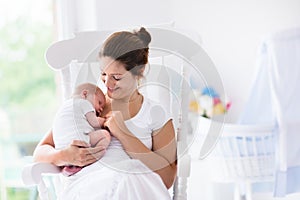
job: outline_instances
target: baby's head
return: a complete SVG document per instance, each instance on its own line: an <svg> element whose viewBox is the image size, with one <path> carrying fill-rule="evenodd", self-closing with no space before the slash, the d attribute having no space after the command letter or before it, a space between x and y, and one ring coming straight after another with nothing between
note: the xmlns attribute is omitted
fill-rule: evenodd
<svg viewBox="0 0 300 200"><path fill-rule="evenodd" d="M93 84L89 83L85 83L78 85L75 89L73 95L87 100L91 102L98 116L100 115L104 108L106 101L105 97L103 93L99 87Z"/></svg>

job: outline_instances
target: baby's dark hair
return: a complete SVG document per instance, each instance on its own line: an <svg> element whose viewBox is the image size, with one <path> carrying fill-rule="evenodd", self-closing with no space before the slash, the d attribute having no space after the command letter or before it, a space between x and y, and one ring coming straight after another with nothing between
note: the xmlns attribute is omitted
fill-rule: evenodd
<svg viewBox="0 0 300 200"><path fill-rule="evenodd" d="M143 70L145 66L148 62L149 46L150 41L151 43L151 36L147 30L142 26L139 31L128 32L128 31L115 32L106 40L99 54L100 57L109 57L124 64L127 71L130 71L133 75L142 76Z"/></svg>

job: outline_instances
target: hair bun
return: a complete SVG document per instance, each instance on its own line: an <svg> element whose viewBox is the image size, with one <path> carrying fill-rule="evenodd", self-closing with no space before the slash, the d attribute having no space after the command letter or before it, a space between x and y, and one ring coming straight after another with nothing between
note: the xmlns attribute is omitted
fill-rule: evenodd
<svg viewBox="0 0 300 200"><path fill-rule="evenodd" d="M151 36L147 30L143 27L141 27L139 31L135 32L136 35L142 40L144 44L148 47L148 46L151 41Z"/></svg>

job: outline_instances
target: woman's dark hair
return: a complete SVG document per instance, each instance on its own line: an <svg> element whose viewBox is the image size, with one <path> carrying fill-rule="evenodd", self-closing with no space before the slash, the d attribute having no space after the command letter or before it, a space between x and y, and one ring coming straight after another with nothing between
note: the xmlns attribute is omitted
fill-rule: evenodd
<svg viewBox="0 0 300 200"><path fill-rule="evenodd" d="M116 32L111 35L104 43L102 48L99 54L100 57L109 57L124 64L127 71L130 71L133 75L142 76L143 69L148 62L149 44L151 41L151 36L143 26L139 31L130 32L126 31Z"/></svg>

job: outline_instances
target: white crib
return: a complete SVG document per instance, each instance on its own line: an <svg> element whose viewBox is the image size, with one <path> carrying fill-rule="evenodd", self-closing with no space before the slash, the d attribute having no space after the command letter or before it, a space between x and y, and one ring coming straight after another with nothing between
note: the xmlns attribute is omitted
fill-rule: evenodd
<svg viewBox="0 0 300 200"><path fill-rule="evenodd" d="M217 122L203 117L199 117L199 129L205 134L210 131L211 124L217 124L222 127L221 135L212 152L207 158L211 168L211 177L213 182L222 183L232 183L235 185L234 190L234 199L237 200L243 199L248 200L252 200L252 189L251 187L252 183L265 182L270 182L274 181L275 165L275 132L276 128L274 124L254 125L243 125Z"/></svg>

